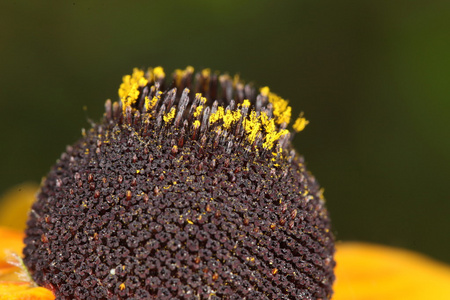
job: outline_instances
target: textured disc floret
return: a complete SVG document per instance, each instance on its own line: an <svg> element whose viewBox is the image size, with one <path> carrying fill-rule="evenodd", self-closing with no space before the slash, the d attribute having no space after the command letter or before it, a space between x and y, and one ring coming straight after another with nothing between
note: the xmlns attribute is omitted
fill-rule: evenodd
<svg viewBox="0 0 450 300"><path fill-rule="evenodd" d="M294 133L302 130L308 122L301 116L293 122L292 130L287 129L291 121L291 108L286 101L265 87L258 90L234 77L212 73L207 69L195 74L192 67L174 72L172 81L166 80L164 70L159 67L145 71L136 68L131 75L124 76L119 91L119 102L106 101L104 117L63 153L44 181L30 214L25 240L24 261L36 284L52 289L58 299L330 299L332 294L334 241L321 189L315 179L306 169L303 160L292 147L291 142Z"/></svg>

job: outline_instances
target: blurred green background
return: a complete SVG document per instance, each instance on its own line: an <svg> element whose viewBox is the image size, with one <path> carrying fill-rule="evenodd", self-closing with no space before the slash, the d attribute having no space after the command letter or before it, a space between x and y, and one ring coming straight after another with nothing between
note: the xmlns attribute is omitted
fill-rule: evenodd
<svg viewBox="0 0 450 300"><path fill-rule="evenodd" d="M197 69L205 67L232 73L240 73L241 77L258 85L269 85L273 91L290 100L296 114L303 110L311 123L295 140L297 149L305 156L309 167L324 187L337 238L341 240L369 241L413 249L450 263L450 120L450 1L423 0L419 1L349 1L296 0L288 1L216 1L2 1L0 5L0 122L0 194L16 184L28 181L39 182L66 147L81 137L81 127L89 128L88 118L98 120L102 114L104 99L117 99L117 90L123 75L131 72L133 67L164 66L167 73L191 64Z"/></svg>

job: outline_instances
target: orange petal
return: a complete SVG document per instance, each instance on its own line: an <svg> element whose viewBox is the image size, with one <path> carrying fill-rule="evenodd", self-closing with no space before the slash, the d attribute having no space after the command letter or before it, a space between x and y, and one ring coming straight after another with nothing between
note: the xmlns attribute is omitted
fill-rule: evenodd
<svg viewBox="0 0 450 300"><path fill-rule="evenodd" d="M50 290L40 287L30 287L28 283L20 282L8 282L0 281L0 300L51 300L55 299L54 295Z"/></svg>
<svg viewBox="0 0 450 300"><path fill-rule="evenodd" d="M21 256L23 247L24 246L23 242L24 234L18 231L2 227L0 227L0 280L18 280L18 277L14 274L21 270L20 269L8 263L8 259L11 253L15 253Z"/></svg>
<svg viewBox="0 0 450 300"><path fill-rule="evenodd" d="M419 254L409 251L383 246L360 243L342 243L337 245L336 259L337 263L336 272L335 292L333 300L385 300L400 299L415 300L421 299L446 300L450 299L450 267Z"/></svg>
<svg viewBox="0 0 450 300"><path fill-rule="evenodd" d="M0 226L3 226L19 230L24 230L26 226L26 222L30 208L35 198L36 193L38 190L38 185L31 183L26 183L14 187L10 189L4 194L0 200Z"/></svg>

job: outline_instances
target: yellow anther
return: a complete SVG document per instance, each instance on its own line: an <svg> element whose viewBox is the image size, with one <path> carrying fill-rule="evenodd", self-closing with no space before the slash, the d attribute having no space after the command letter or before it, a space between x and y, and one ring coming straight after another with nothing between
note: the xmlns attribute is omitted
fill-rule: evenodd
<svg viewBox="0 0 450 300"><path fill-rule="evenodd" d="M230 128L231 124L232 123L234 119L233 118L233 113L229 110L227 110L223 117L223 121L224 123L223 125L225 129L226 129Z"/></svg>
<svg viewBox="0 0 450 300"><path fill-rule="evenodd" d="M157 92L159 93L150 100L147 95L145 98L145 108L147 112L151 111L156 105L156 104L160 99L162 93L161 92Z"/></svg>
<svg viewBox="0 0 450 300"><path fill-rule="evenodd" d="M224 124L223 125L225 129L229 129L233 123L238 122L241 117L241 111L239 110L235 110L233 111L229 110L225 113L227 114L224 114L223 119Z"/></svg>
<svg viewBox="0 0 450 300"><path fill-rule="evenodd" d="M269 119L268 115L264 112L262 114L261 112L260 118L262 125L265 126L266 132L270 132L270 131L275 129L274 119ZM273 128L273 129L270 128L274 127Z"/></svg>
<svg viewBox="0 0 450 300"><path fill-rule="evenodd" d="M176 111L175 107L172 107L170 111L170 112L163 116L163 119L166 124L170 122L175 116L175 111Z"/></svg>
<svg viewBox="0 0 450 300"><path fill-rule="evenodd" d="M297 132L299 132L303 130L308 123L309 125L309 121L304 118L303 117L303 113L301 113L299 117L296 120L293 125L293 129Z"/></svg>
<svg viewBox="0 0 450 300"><path fill-rule="evenodd" d="M291 115L291 108L292 107L288 106L288 101L284 99L273 93L268 92L268 100L273 106L273 115L275 116L276 122L277 124L281 124L286 123L287 125L290 121Z"/></svg>
<svg viewBox="0 0 450 300"><path fill-rule="evenodd" d="M263 143L263 147L266 149L271 149L276 141L280 139L283 136L289 133L289 131L285 129L278 131L274 131L270 133L267 133L265 138L265 142Z"/></svg>
<svg viewBox="0 0 450 300"><path fill-rule="evenodd" d="M174 75L176 86L179 86L181 83L182 77L183 79L184 71L180 69L176 69L174 73Z"/></svg>
<svg viewBox="0 0 450 300"><path fill-rule="evenodd" d="M242 110L250 111L249 115L243 119L243 128L249 142L253 143L257 140L262 142L263 148L270 150L281 137L288 134L288 130L279 128L289 123L291 119L292 108L288 105L288 101L278 96L270 91L268 86L260 88L260 94L268 100L272 107L272 112L268 115L263 109L261 112L251 111L250 110L251 103L247 98L233 110L225 110L225 106L219 106L215 113L210 114L209 119L209 124L217 124L215 129L228 130L242 118ZM132 107L132 113L135 109L133 107L139 98L140 94L140 90L150 82L165 80L165 73L163 68L159 66L154 68L149 68L146 73L142 70L138 68L133 69L132 74L124 76L118 92L124 113L127 111L127 107ZM161 98L162 92L158 91L152 98L146 96L144 100L144 107L147 114L147 120L152 116L153 112ZM194 71L194 67L188 66L184 70L180 69L175 70L174 77L177 87L181 82L186 76L190 76ZM200 119L208 99L201 94L196 94L195 98L200 100L193 114L194 119ZM241 90L245 85L240 81L239 75L235 75L233 79L227 75L221 75L218 80L231 80L234 87ZM302 131L309 122L301 114L296 120L293 125L293 129L297 132ZM204 69L200 71L203 82L203 88L207 90L209 86L208 82L211 80L211 69ZM170 123L174 120L176 112L176 108L172 107L168 113L163 115L163 119L166 124ZM192 124L194 129L199 128L201 124L199 120L195 120Z"/></svg>
<svg viewBox="0 0 450 300"><path fill-rule="evenodd" d="M278 140L282 135L287 133L282 131L278 131L276 127L274 119L272 118L269 119L266 113L262 112L260 117L262 125L263 125L266 133L265 136L265 141L262 146L266 149L271 149L273 146L274 142Z"/></svg>
<svg viewBox="0 0 450 300"><path fill-rule="evenodd" d="M127 107L132 105L135 103L139 96L138 84L136 83L134 83L129 90L127 95L121 99L123 111L125 114L125 111Z"/></svg>
<svg viewBox="0 0 450 300"><path fill-rule="evenodd" d="M196 117L200 116L201 113L203 109L203 106L201 105L199 106L198 106L193 114L194 118L198 118Z"/></svg>
<svg viewBox="0 0 450 300"><path fill-rule="evenodd" d="M233 78L233 87L236 87L240 82L240 76L239 74L235 74Z"/></svg>
<svg viewBox="0 0 450 300"><path fill-rule="evenodd" d="M137 82L140 87L142 87L146 85L147 85L148 81L146 78L142 77L137 81Z"/></svg>
<svg viewBox="0 0 450 300"><path fill-rule="evenodd" d="M219 76L219 80L220 82L224 82L232 79L231 78L228 74L224 74Z"/></svg>
<svg viewBox="0 0 450 300"><path fill-rule="evenodd" d="M193 73L194 71L194 67L190 66L187 66L185 70L186 73Z"/></svg>
<svg viewBox="0 0 450 300"><path fill-rule="evenodd" d="M255 111L251 111L249 119L246 119L244 124L244 128L248 135L248 139L250 143L253 143L255 140L259 131L260 131L261 125L260 121Z"/></svg>
<svg viewBox="0 0 450 300"><path fill-rule="evenodd" d="M265 96L266 98L269 94L270 90L268 86L264 86L266 87L262 87L260 90L261 95Z"/></svg>
<svg viewBox="0 0 450 300"><path fill-rule="evenodd" d="M118 91L119 96L121 99L123 110L125 112L127 106L130 106L135 103L139 96L139 87L142 87L148 84L148 80L144 76L144 71L134 67L132 75L127 75L122 77L122 83Z"/></svg>
<svg viewBox="0 0 450 300"><path fill-rule="evenodd" d="M204 69L203 68L202 73L201 71L203 77L208 78L210 76L211 70L208 68Z"/></svg>
<svg viewBox="0 0 450 300"><path fill-rule="evenodd" d="M176 85L179 86L181 83L182 78L186 76L187 74L191 74L194 72L194 68L191 66L187 66L185 70L177 69L175 70L174 75L176 81Z"/></svg>
<svg viewBox="0 0 450 300"><path fill-rule="evenodd" d="M223 106L219 106L216 112L210 115L209 121L211 125L212 124L222 119L224 115L224 110Z"/></svg>
<svg viewBox="0 0 450 300"><path fill-rule="evenodd" d="M151 101L147 95L145 98L144 106L146 111L149 111L151 108Z"/></svg>
<svg viewBox="0 0 450 300"><path fill-rule="evenodd" d="M153 74L155 78L155 80L160 80L165 78L165 74L164 69L160 66L157 67L153 69Z"/></svg>

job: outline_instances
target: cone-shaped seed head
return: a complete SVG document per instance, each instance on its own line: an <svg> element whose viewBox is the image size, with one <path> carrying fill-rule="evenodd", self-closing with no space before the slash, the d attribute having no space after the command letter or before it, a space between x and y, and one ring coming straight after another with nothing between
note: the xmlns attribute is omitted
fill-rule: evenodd
<svg viewBox="0 0 450 300"><path fill-rule="evenodd" d="M238 79L204 70L194 75L192 67L174 72L172 86L166 89L164 69L158 67L145 72L136 68L132 75L125 76L119 90L120 102L106 101L104 119L86 132L78 142L67 148L45 179L30 214L25 240L24 261L37 284L51 289L59 299L328 299L332 296L334 239L330 230L330 222L321 191L315 179L306 169L302 158L292 149L291 139L295 131L301 131L308 122L301 116L293 124L293 131L286 130L291 118L291 109L285 100L270 92L267 87L256 90Z"/></svg>

